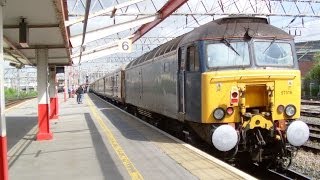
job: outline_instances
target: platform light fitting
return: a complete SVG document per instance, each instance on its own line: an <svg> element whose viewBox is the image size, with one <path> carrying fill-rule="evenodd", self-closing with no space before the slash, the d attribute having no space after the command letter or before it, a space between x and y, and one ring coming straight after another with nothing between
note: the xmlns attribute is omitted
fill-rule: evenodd
<svg viewBox="0 0 320 180"><path fill-rule="evenodd" d="M24 67L24 64L12 62L10 62L9 65L18 69L20 69Z"/></svg>
<svg viewBox="0 0 320 180"><path fill-rule="evenodd" d="M19 43L21 47L26 48L30 46L28 44L29 40L29 29L26 22L25 23L25 18L21 18L21 22L19 24Z"/></svg>

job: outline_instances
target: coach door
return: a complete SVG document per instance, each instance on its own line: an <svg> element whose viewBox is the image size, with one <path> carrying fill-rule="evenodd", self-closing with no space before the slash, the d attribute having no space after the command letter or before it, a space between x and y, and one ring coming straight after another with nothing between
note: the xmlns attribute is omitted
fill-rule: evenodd
<svg viewBox="0 0 320 180"><path fill-rule="evenodd" d="M142 68L140 68L139 73L139 82L140 80L139 85L140 83L139 92L140 100L144 99L143 98L143 81ZM142 102L141 100L140 102Z"/></svg>
<svg viewBox="0 0 320 180"><path fill-rule="evenodd" d="M114 76L112 76L112 97L115 97L116 95L116 90L117 82L117 78L114 74Z"/></svg>
<svg viewBox="0 0 320 180"><path fill-rule="evenodd" d="M184 47L180 47L178 51L178 88L178 104L179 108L178 109L179 113L178 115L178 119L182 121L184 120L185 108L185 86L184 88L185 82L185 53L186 49Z"/></svg>

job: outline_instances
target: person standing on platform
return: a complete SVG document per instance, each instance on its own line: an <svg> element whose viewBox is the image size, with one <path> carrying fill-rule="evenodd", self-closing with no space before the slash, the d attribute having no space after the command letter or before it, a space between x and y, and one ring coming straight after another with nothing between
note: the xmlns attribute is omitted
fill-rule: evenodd
<svg viewBox="0 0 320 180"><path fill-rule="evenodd" d="M78 104L82 103L82 99L83 97L84 91L82 87L83 86L79 86L79 87L76 92L77 94L77 102Z"/></svg>

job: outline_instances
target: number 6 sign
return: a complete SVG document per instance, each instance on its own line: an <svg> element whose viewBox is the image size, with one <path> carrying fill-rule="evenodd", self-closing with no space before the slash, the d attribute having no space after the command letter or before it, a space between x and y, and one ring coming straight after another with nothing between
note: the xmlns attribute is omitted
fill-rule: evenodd
<svg viewBox="0 0 320 180"><path fill-rule="evenodd" d="M129 53L132 51L132 43L131 39L122 39L120 40L118 45L119 49L120 52Z"/></svg>

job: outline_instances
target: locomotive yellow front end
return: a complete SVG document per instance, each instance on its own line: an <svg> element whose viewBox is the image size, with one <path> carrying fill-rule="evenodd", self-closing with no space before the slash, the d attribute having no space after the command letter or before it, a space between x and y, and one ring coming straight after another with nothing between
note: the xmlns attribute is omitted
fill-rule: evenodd
<svg viewBox="0 0 320 180"><path fill-rule="evenodd" d="M235 71L230 71L208 72L202 74L202 121L206 123L242 123L244 128L251 129L258 127L270 129L274 121L280 121L290 119L296 119L300 117L300 91L301 87L300 78L300 71L296 70L239 70ZM286 128L280 122L281 128L282 129Z"/></svg>
<svg viewBox="0 0 320 180"><path fill-rule="evenodd" d="M212 142L216 149L223 151L229 151L233 150L250 153L252 160L256 162L278 161L275 163L283 165L287 162L291 162L291 154L295 146L300 146L306 142L309 136L309 130L306 124L301 121L295 120L300 117L300 111L301 87L300 72L296 65L296 60L292 46L288 41L268 41L234 42L226 44L208 43L206 47L207 61L207 66L211 69L203 73L201 81L202 85L201 100L202 106L201 123L212 124ZM219 64L219 57L220 59L223 64Z"/></svg>

